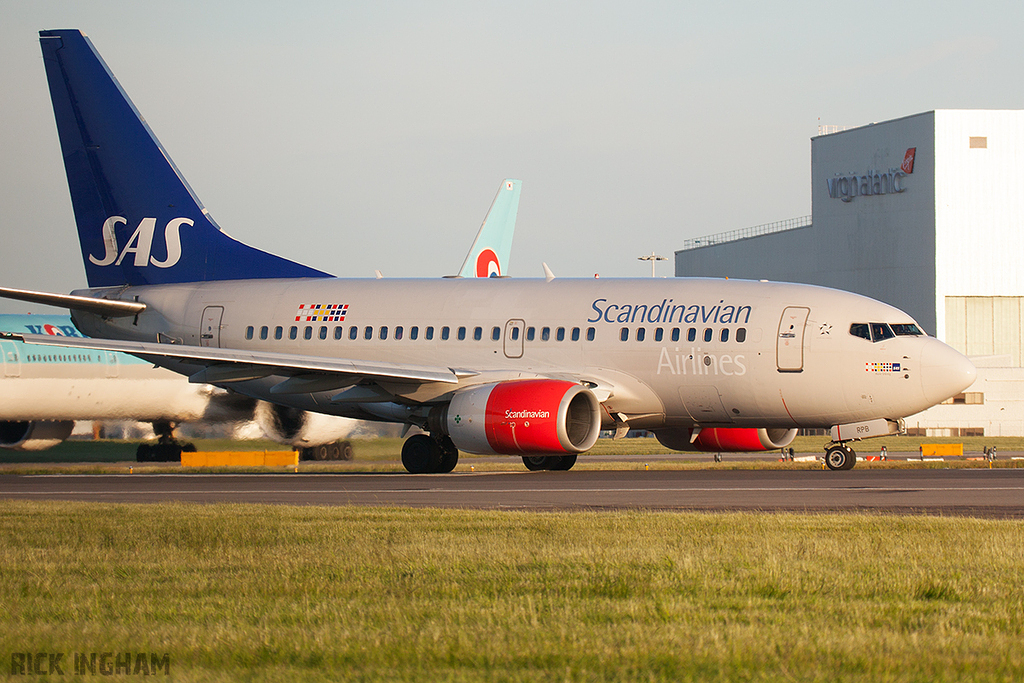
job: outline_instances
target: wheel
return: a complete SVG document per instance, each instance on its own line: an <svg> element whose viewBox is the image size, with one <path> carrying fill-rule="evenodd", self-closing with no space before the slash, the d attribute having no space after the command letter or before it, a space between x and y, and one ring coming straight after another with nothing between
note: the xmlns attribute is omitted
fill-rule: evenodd
<svg viewBox="0 0 1024 683"><path fill-rule="evenodd" d="M444 436L438 443L441 455L440 464L436 472L441 473L448 473L455 469L458 462L459 452L452 441L449 436Z"/></svg>
<svg viewBox="0 0 1024 683"><path fill-rule="evenodd" d="M407 471L414 474L429 473L439 471L441 463L441 450L436 441L426 434L417 434L408 438L402 447L402 462Z"/></svg>
<svg viewBox="0 0 1024 683"><path fill-rule="evenodd" d="M571 455L559 456L554 456L549 458L552 462L549 468L550 470L568 471L575 465L577 458L576 453Z"/></svg>
<svg viewBox="0 0 1024 683"><path fill-rule="evenodd" d="M334 442L326 445L327 453L326 459L333 461L339 460L341 456L341 449L338 443Z"/></svg>
<svg viewBox="0 0 1024 683"><path fill-rule="evenodd" d="M539 471L549 469L549 458L546 456L522 456L523 464L531 471Z"/></svg>
<svg viewBox="0 0 1024 683"><path fill-rule="evenodd" d="M351 443L347 441L340 442L340 460L350 461L354 459L354 451Z"/></svg>
<svg viewBox="0 0 1024 683"><path fill-rule="evenodd" d="M320 445L312 447L313 455L314 459L318 461L323 461L328 459L328 449L327 445Z"/></svg>
<svg viewBox="0 0 1024 683"><path fill-rule="evenodd" d="M197 452L197 449L194 443L188 442L181 445L181 452Z"/></svg>
<svg viewBox="0 0 1024 683"><path fill-rule="evenodd" d="M825 463L828 468L835 471L840 470L849 470L853 468L856 462L856 456L854 451L849 447L844 444L834 444L827 448L825 456Z"/></svg>

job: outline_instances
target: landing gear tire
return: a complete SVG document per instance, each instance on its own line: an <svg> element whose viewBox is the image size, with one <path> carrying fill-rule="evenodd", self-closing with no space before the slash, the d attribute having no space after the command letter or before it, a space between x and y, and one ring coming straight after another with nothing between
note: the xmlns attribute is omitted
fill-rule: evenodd
<svg viewBox="0 0 1024 683"><path fill-rule="evenodd" d="M459 452L449 436L444 436L438 442L441 454L440 465L436 472L439 473L448 473L454 470L458 462Z"/></svg>
<svg viewBox="0 0 1024 683"><path fill-rule="evenodd" d="M329 455L328 451L328 447L325 443L311 448L314 459L318 461L324 461L328 459Z"/></svg>
<svg viewBox="0 0 1024 683"><path fill-rule="evenodd" d="M563 456L522 456L523 461L525 466L531 471L551 470L556 471L566 471L570 469L575 465L577 458L575 454Z"/></svg>
<svg viewBox="0 0 1024 683"><path fill-rule="evenodd" d="M852 469L856 463L856 455L852 448L843 444L835 444L828 447L825 454L825 464L831 470L835 471Z"/></svg>
<svg viewBox="0 0 1024 683"><path fill-rule="evenodd" d="M548 462L549 458L546 456L522 456L523 464L531 471L539 471L548 469Z"/></svg>
<svg viewBox="0 0 1024 683"><path fill-rule="evenodd" d="M354 458L354 452L352 444L348 441L344 441L339 443L339 460L352 461Z"/></svg>

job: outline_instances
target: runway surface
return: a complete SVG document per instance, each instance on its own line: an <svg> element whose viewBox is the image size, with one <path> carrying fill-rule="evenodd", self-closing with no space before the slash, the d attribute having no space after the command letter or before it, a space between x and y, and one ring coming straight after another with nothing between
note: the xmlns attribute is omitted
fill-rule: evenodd
<svg viewBox="0 0 1024 683"><path fill-rule="evenodd" d="M814 512L849 511L1024 518L1024 469L919 470L787 471L615 471L468 473L444 475L379 474L279 474L229 475L214 474L36 475L0 475L0 499L88 501L114 503L152 503L174 501L201 503L244 503L436 507L478 509L543 510L603 510L608 509L788 511Z"/></svg>

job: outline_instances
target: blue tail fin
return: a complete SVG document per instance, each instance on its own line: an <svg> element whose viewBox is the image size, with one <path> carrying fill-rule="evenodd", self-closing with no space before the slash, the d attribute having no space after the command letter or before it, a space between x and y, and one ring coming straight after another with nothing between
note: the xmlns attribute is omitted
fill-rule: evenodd
<svg viewBox="0 0 1024 683"><path fill-rule="evenodd" d="M521 180L505 179L495 197L459 274L460 277L490 277L506 275L514 233L521 190Z"/></svg>
<svg viewBox="0 0 1024 683"><path fill-rule="evenodd" d="M330 275L240 243L223 233L215 224L89 40L80 30L40 31L40 40L89 287L264 278L327 277Z"/></svg>

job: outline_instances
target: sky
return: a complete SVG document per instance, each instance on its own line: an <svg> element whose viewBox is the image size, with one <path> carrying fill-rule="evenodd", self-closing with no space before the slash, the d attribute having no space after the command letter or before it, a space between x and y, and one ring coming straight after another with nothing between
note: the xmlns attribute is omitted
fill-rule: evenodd
<svg viewBox="0 0 1024 683"><path fill-rule="evenodd" d="M153 2L0 0L0 286L67 293L86 284L38 42L39 29L78 28L85 31L217 223L236 239L342 277L437 277L457 272L503 178L524 182L509 275L542 278L544 261L558 277L649 277L650 265L637 257L654 252L669 258L656 272L672 275L672 255L684 240L810 214L810 140L822 125L856 126L936 109L1022 109L1024 3L1016 2L719 2L338 2ZM0 312L55 312L44 307L0 301Z"/></svg>

